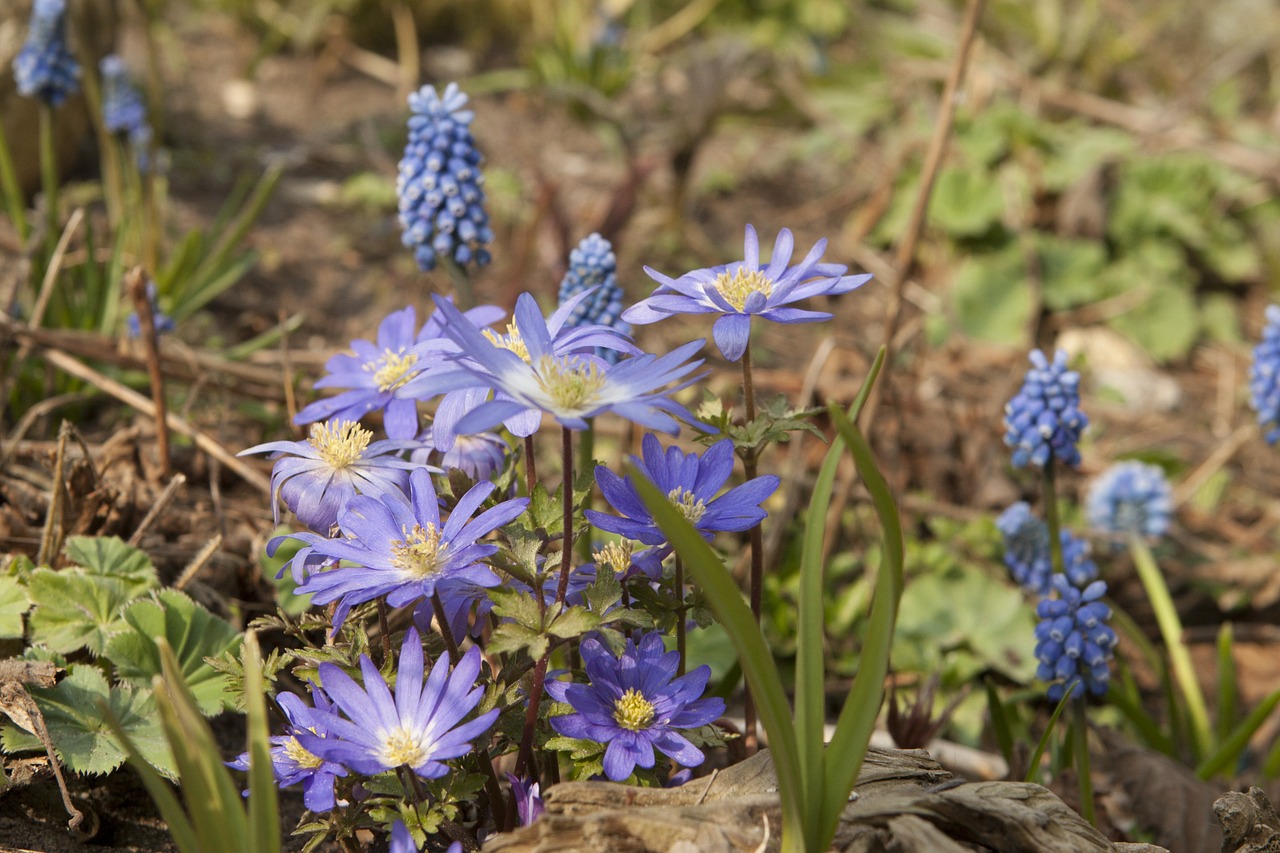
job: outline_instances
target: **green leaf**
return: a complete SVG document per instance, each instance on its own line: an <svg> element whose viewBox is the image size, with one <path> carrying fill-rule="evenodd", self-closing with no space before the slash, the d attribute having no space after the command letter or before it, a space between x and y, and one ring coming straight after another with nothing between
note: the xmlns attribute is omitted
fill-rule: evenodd
<svg viewBox="0 0 1280 853"><path fill-rule="evenodd" d="M154 677L161 674L161 661L155 638L164 637L174 651L184 678L202 713L208 716L219 712L231 702L227 677L205 662L205 657L216 657L235 648L241 636L231 624L213 614L179 590L165 589L152 598L135 602L124 612L124 618L132 630L124 631L112 637L107 644L107 656L116 664L118 677L138 685L149 685Z"/></svg>
<svg viewBox="0 0 1280 853"><path fill-rule="evenodd" d="M940 172L930 201L929 216L932 223L955 237L974 237L982 235L999 223L1004 207L1000 184L988 173L984 171L947 167Z"/></svg>
<svg viewBox="0 0 1280 853"><path fill-rule="evenodd" d="M516 624L536 632L541 632L543 628L544 613L532 594L513 589L501 588L493 588L486 591L493 603L493 612L501 617L513 619Z"/></svg>
<svg viewBox="0 0 1280 853"><path fill-rule="evenodd" d="M122 764L126 755L117 737L110 732L103 710L104 706L115 717L138 746L141 754L149 764L171 778L176 774L173 758L166 745L151 692L126 686L109 687L105 675L93 664L72 664L67 675L56 687L50 689L30 688L30 693L40 708L59 756L68 768L78 773L97 774L110 772ZM38 738L12 725L5 727L3 737L5 750L11 752L42 748Z"/></svg>
<svg viewBox="0 0 1280 853"><path fill-rule="evenodd" d="M591 612L602 615L622 598L622 586L613 572L598 572L596 581L584 591L583 595Z"/></svg>
<svg viewBox="0 0 1280 853"><path fill-rule="evenodd" d="M74 536L68 539L64 552L72 562L84 568L87 573L112 577L121 581L131 596L136 597L158 586L157 573L149 557L142 551L113 536L107 537Z"/></svg>
<svg viewBox="0 0 1280 853"><path fill-rule="evenodd" d="M965 334L975 339L1011 345L1023 345L1029 326L1032 305L1029 290L1026 283L1024 252L1015 242L998 251L970 257L961 264L955 275L950 294L956 318Z"/></svg>
<svg viewBox="0 0 1280 853"><path fill-rule="evenodd" d="M499 624L494 630L486 649L495 653L516 653L527 649L531 658L538 659L546 652L549 642L543 633L512 622Z"/></svg>
<svg viewBox="0 0 1280 853"><path fill-rule="evenodd" d="M1280 689L1266 697L1219 745L1216 751L1204 760L1196 769L1196 774L1201 780L1206 780L1237 765L1241 755L1247 747L1252 737L1272 713L1280 702Z"/></svg>
<svg viewBox="0 0 1280 853"><path fill-rule="evenodd" d="M121 613L134 597L124 581L103 575L91 574L83 569L69 569L58 571L42 568L32 573L28 591L34 606L28 621L31 642L66 654L86 647L96 655L104 652L109 637L127 628Z"/></svg>
<svg viewBox="0 0 1280 853"><path fill-rule="evenodd" d="M562 639L570 639L581 636L597 627L600 623L602 617L580 606L571 606L556 616L548 627L548 632Z"/></svg>
<svg viewBox="0 0 1280 853"><path fill-rule="evenodd" d="M13 576L0 576L0 639L22 638L24 635L23 616L31 607L25 587Z"/></svg>

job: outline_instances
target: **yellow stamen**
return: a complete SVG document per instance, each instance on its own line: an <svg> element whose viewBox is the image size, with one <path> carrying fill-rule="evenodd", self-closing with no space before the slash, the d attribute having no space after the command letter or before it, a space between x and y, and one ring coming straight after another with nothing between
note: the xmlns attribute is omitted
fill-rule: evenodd
<svg viewBox="0 0 1280 853"><path fill-rule="evenodd" d="M605 567L616 574L625 572L631 567L633 548L631 541L609 543L601 549L594 552L593 557L598 567Z"/></svg>
<svg viewBox="0 0 1280 853"><path fill-rule="evenodd" d="M340 421L335 424L325 423L317 423L312 425L308 442L328 465L335 469L345 468L357 461L368 446L373 433L360 427L356 421Z"/></svg>
<svg viewBox="0 0 1280 853"><path fill-rule="evenodd" d="M668 493L667 497L681 512L687 521L693 524L697 524L703 516L707 508L705 502L696 498L695 494L678 485Z"/></svg>
<svg viewBox="0 0 1280 853"><path fill-rule="evenodd" d="M317 768L323 763L322 759L305 749L296 738L291 737L284 745L285 755L297 765L306 768Z"/></svg>
<svg viewBox="0 0 1280 853"><path fill-rule="evenodd" d="M508 324L506 335L501 335L490 329L483 329L483 333L494 345L508 350L514 353L527 363L531 363L530 355L517 326L513 322Z"/></svg>
<svg viewBox="0 0 1280 853"><path fill-rule="evenodd" d="M428 751L414 734L402 728L398 728L385 736L382 757L386 764L393 766L407 765L411 767L416 767L429 757Z"/></svg>
<svg viewBox="0 0 1280 853"><path fill-rule="evenodd" d="M773 282L762 272L749 270L744 266L740 266L732 275L726 271L719 274L712 284L730 305L739 311L743 311L747 300L750 295L758 292L767 297L772 294Z"/></svg>
<svg viewBox="0 0 1280 853"><path fill-rule="evenodd" d="M645 698L643 694L633 688L626 691L615 703L614 719L622 727L632 731L639 731L648 727L653 721L655 714L654 706Z"/></svg>
<svg viewBox="0 0 1280 853"><path fill-rule="evenodd" d="M378 365L366 364L365 369L374 372L374 380L380 392L387 392L396 390L408 382L417 373L413 369L418 359L416 354L403 354L399 352L394 352L388 349L384 354Z"/></svg>
<svg viewBox="0 0 1280 853"><path fill-rule="evenodd" d="M537 368L537 378L542 389L551 399L559 413L577 415L596 407L590 405L607 382L605 375L595 363L573 356L557 359L548 355L541 358Z"/></svg>
<svg viewBox="0 0 1280 853"><path fill-rule="evenodd" d="M439 571L440 555L440 532L431 522L424 527L416 524L411 531L406 532L405 539L391 543L392 562L395 567L414 579L423 579Z"/></svg>

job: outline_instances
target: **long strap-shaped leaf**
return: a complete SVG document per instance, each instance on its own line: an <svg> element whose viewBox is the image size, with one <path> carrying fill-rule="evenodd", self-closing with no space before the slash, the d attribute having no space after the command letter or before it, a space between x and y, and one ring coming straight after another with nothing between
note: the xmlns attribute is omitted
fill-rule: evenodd
<svg viewBox="0 0 1280 853"><path fill-rule="evenodd" d="M829 845L860 769L882 700L896 618L904 583L903 567L904 549L900 518L888 485L875 463L871 449L860 431L838 407L831 407L830 413L857 466L858 471L870 494L882 527L883 553L857 674L837 723L825 760L821 826L824 831L815 850L824 850Z"/></svg>
<svg viewBox="0 0 1280 853"><path fill-rule="evenodd" d="M804 805L795 731L788 702L772 655L763 636L730 573L697 531L661 491L633 466L632 477L639 495L693 577L705 593L709 606L733 642L771 747L771 753L776 771L783 815L783 851L799 851L817 849L805 844L803 819Z"/></svg>
<svg viewBox="0 0 1280 853"><path fill-rule="evenodd" d="M845 452L845 441L838 435L832 442L816 480L805 520L798 603L796 681L795 688L796 728L806 805L806 837L812 839L823 838L821 798L825 774L825 691L824 646L825 600L823 552L826 535L826 521L838 465ZM848 414L850 421L856 421L884 363L886 351L882 346Z"/></svg>

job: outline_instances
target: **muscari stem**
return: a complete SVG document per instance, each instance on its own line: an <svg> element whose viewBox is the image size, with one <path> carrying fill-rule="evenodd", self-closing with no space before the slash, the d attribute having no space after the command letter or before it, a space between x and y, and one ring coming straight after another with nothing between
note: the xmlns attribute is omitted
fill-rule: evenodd
<svg viewBox="0 0 1280 853"><path fill-rule="evenodd" d="M1079 786L1081 814L1090 825L1096 825L1088 739L1088 726L1084 690L1080 688L1080 694L1070 700L1072 707L1073 719L1071 727L1074 739L1073 747Z"/></svg>
<svg viewBox="0 0 1280 853"><path fill-rule="evenodd" d="M761 527L757 525L749 531L750 555L750 569L749 592L750 608L757 626L761 624L762 612L763 557L763 540ZM752 370L751 348L748 341L742 359L743 388L746 423L750 423L756 419L755 397ZM758 742L755 705L749 688L744 683L744 748L748 755L755 754ZM758 472L756 449L752 448L743 453L745 478L749 481L755 478Z"/></svg>
<svg viewBox="0 0 1280 853"><path fill-rule="evenodd" d="M506 807L496 773L487 749L478 747L475 751L482 773L485 777L485 790L490 803L491 814L495 827L506 827ZM448 653L451 664L456 667L461 659L459 645L454 636L438 592L434 592L432 596L433 611Z"/></svg>
<svg viewBox="0 0 1280 853"><path fill-rule="evenodd" d="M53 108L42 101L39 107L39 137L41 174L46 216L46 226L45 241L48 254L52 254L54 243L58 237L58 172L54 142Z"/></svg>
<svg viewBox="0 0 1280 853"><path fill-rule="evenodd" d="M1044 509L1048 528L1051 560L1054 573L1065 574L1065 565L1062 548L1058 507L1056 497L1054 461L1052 455L1044 467L1042 480Z"/></svg>

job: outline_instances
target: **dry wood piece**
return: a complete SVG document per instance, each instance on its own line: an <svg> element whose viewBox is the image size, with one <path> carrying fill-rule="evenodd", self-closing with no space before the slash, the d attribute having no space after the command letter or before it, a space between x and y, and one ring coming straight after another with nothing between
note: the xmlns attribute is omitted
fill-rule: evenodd
<svg viewBox="0 0 1280 853"><path fill-rule="evenodd" d="M35 735L45 748L48 762L57 782L65 808L69 816L68 827L73 830L78 829L85 820L85 813L78 809L73 803L60 767L52 740L47 729L43 715L26 688L27 683L51 688L57 681L57 667L47 661L45 666L40 666L35 662L15 660L0 661L0 712L7 716L19 727Z"/></svg>
<svg viewBox="0 0 1280 853"><path fill-rule="evenodd" d="M1273 853L1280 850L1280 818L1262 789L1255 786L1247 793L1229 792L1215 801L1214 808L1222 824L1224 837L1222 849L1223 853Z"/></svg>
<svg viewBox="0 0 1280 853"><path fill-rule="evenodd" d="M895 851L899 853L954 853L978 849L1009 853L1069 853L1120 850L1047 789L1037 785L1010 782L954 783L954 779L924 751L871 748L858 778L857 799L845 809L832 849L844 853ZM547 813L530 827L491 838L483 850L513 853L573 853L577 851L701 851L705 853L743 853L779 849L780 813L776 776L767 750L748 760L675 789L640 789L603 782L564 783L550 788L546 795ZM1131 853L1155 853L1163 848L1130 848Z"/></svg>

